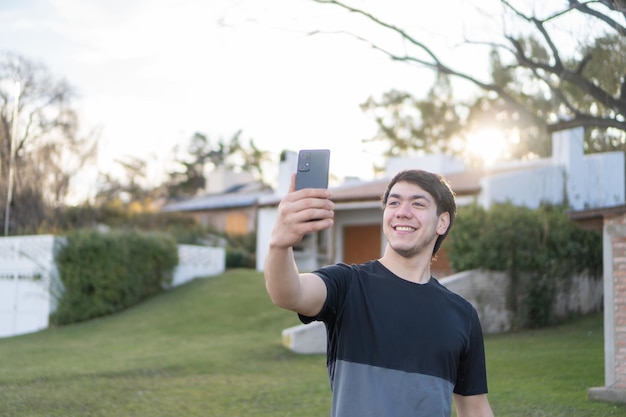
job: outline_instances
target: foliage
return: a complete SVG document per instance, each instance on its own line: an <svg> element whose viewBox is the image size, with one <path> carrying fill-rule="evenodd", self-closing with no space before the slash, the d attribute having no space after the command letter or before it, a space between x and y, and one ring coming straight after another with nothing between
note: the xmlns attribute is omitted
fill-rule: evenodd
<svg viewBox="0 0 626 417"><path fill-rule="evenodd" d="M87 228L102 228L120 230L149 232L154 231L170 235L179 244L203 245L225 247L226 251L226 268L256 268L256 232L238 236L231 236L199 224L190 216L179 213L169 213L146 211L132 212L122 205L114 205L94 206L86 204L79 206L58 208L54 221L40 225L39 232L57 234L68 233Z"/></svg>
<svg viewBox="0 0 626 417"><path fill-rule="evenodd" d="M132 213L141 213L153 210L154 203L164 198L164 194L163 187L150 185L147 161L137 157L127 157L127 158L115 161L122 169L122 174L119 176L115 176L109 173L99 173L97 191L94 197L93 205L105 208L123 208Z"/></svg>
<svg viewBox="0 0 626 417"><path fill-rule="evenodd" d="M50 227L49 232L63 232L86 228L91 228L103 225L113 228L131 229L132 228L145 231L154 230L169 232L177 228L195 228L196 224L192 218L175 213L164 213L152 211L132 211L122 205L98 205L85 204L77 206L66 206L59 209L56 223Z"/></svg>
<svg viewBox="0 0 626 417"><path fill-rule="evenodd" d="M44 65L12 53L0 53L0 206L0 221L8 223L11 234L24 233L34 233L39 226L67 196L71 180L79 171L96 154L96 134L81 135L79 117L72 104L75 93L70 85L64 80L55 78ZM4 219L7 201L11 202L8 219Z"/></svg>
<svg viewBox="0 0 626 417"><path fill-rule="evenodd" d="M178 254L176 242L170 237L163 234L115 231L108 233L101 233L94 230L80 230L69 235L65 246L60 249L56 260L61 280L65 288L58 303L58 308L52 319L55 324L68 324L116 312L131 306L162 291L172 281L174 268L178 263Z"/></svg>
<svg viewBox="0 0 626 417"><path fill-rule="evenodd" d="M2 415L9 417L60 417L88 415L92 417L169 416L203 417L220 416L274 417L329 415L330 393L324 355L302 355L293 353L280 345L280 331L299 323L296 315L273 306L266 295L262 274L247 270L231 270L221 276L197 280L166 292L122 313L78 324L0 340L0 355L4 363L0 375ZM626 406L588 401L587 388L603 385L603 336L601 315L595 315L557 327L486 337L485 343L491 406L498 417L524 417L533 416L604 417L625 415Z"/></svg>
<svg viewBox="0 0 626 417"><path fill-rule="evenodd" d="M532 326L543 326L553 322L552 312L557 280L571 278L575 273L588 272L597 277L602 269L602 238L600 232L583 230L569 220L564 207L547 205L535 210L506 203L493 205L488 211L476 204L460 208L447 247L451 264L455 270L482 269L508 272L513 282L509 306L517 313L527 310L528 317L520 319ZM519 296L527 288L526 306L518 305ZM525 278L530 279L530 283L524 283Z"/></svg>
<svg viewBox="0 0 626 417"><path fill-rule="evenodd" d="M361 33L351 33L355 38L365 42L394 61L432 70L437 74L437 82L426 100L420 100L401 90L385 93L380 100L370 98L363 107L374 116L380 131L372 140L387 142L391 150L428 151L430 147L449 148L463 156L461 147L453 148L447 143L464 139L467 133L487 128L503 131L503 138L520 137L508 158L546 156L550 150L550 132L578 127L585 127L585 144L587 152L626 151L626 79L623 74L626 63L626 28L622 3L613 1L549 3L536 8L532 2L500 0L501 15L496 16L477 9L481 21L474 22L476 27L490 26L501 34L466 36L455 49L474 52L481 50L486 52L491 65L491 80L486 81L478 74L472 74L462 63L456 66L446 64L443 54L434 47L436 36L428 37L420 32L420 28L387 20L382 11L370 12L357 2L330 0L313 0L318 3L333 5L349 13L362 24L357 26L366 33L378 33L376 40ZM474 85L479 94L465 102L452 99L451 89L443 95L443 103L430 96L441 84L441 77L448 77ZM433 108L423 107L431 101Z"/></svg>
<svg viewBox="0 0 626 417"><path fill-rule="evenodd" d="M222 167L228 170L240 170L252 173L258 181L263 181L263 164L269 160L269 153L256 147L253 140L249 140L247 147L241 143L242 130L239 130L227 141L221 138L216 143L203 133L197 132L191 138L186 151L186 155L178 158L176 162L181 169L170 172L169 179L165 185L168 198L174 198L184 196L192 196L205 189L207 181L206 174L208 168L215 169Z"/></svg>
<svg viewBox="0 0 626 417"><path fill-rule="evenodd" d="M226 268L256 268L256 233L253 232L246 235L236 236L225 236L228 243L226 247Z"/></svg>
<svg viewBox="0 0 626 417"><path fill-rule="evenodd" d="M374 137L363 140L364 144L381 141L388 142L389 146L383 155L389 157L410 155L419 151L429 153L455 153L457 150L450 139L462 134L463 119L459 112L461 105L454 99L449 77L440 74L424 100L417 99L407 92L394 90L384 93L380 100L371 97L361 104L361 109L372 116L380 129Z"/></svg>

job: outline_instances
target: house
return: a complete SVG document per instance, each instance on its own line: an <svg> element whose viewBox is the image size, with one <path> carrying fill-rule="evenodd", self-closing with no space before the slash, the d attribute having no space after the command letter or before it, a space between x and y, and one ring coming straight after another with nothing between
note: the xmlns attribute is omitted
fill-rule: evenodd
<svg viewBox="0 0 626 417"><path fill-rule="evenodd" d="M579 209L621 204L625 202L624 155L621 151L589 155L584 155L583 129L576 129L554 133L552 157L509 163L493 167L487 170L468 170L460 160L444 155L428 155L417 158L390 159L384 178L365 182L353 181L331 188L332 199L335 204L335 223L333 228L306 236L294 252L300 270L309 271L323 265L341 262L353 263L380 257L385 246L381 225L381 212L380 200L390 178L402 169L419 168L438 173L446 177L455 193L459 207L475 201L485 207L498 202L508 202L537 209L544 202L559 204L566 202L574 209ZM263 196L258 200L257 245L257 269L262 271L271 231L276 218L277 205L282 195L286 194L291 173L295 172L295 154L289 154L282 160L279 172L279 186L275 194ZM446 258L445 243L431 269L435 276L442 277L452 273Z"/></svg>
<svg viewBox="0 0 626 417"><path fill-rule="evenodd" d="M307 235L293 251L300 270L312 270L322 265L338 262L357 263L380 257L385 245L381 222L382 211L381 199L390 177L385 177L371 181L351 181L331 189L335 209L334 228L319 232L314 235ZM280 199L276 195L265 197L259 200L259 212L257 235L257 269L262 271L267 249L267 244L276 216L276 205ZM474 196L478 191L478 178L475 173L459 172L446 176L454 185L457 198L462 199ZM433 270L446 274L451 272L444 249L433 266ZM422 168L428 163L433 170L449 157L437 155L423 158L421 162ZM410 161L402 159L390 162L397 168ZM283 171L294 172L294 170L289 170L283 167Z"/></svg>
<svg viewBox="0 0 626 417"><path fill-rule="evenodd" d="M188 214L195 219L197 223L208 227L217 232L223 232L229 235L245 235L255 231L257 215L256 210L258 198L273 193L271 189L262 183L254 181L251 175L245 172L235 173L221 166L209 174L208 186L203 194L181 200L169 202L161 208L161 212L175 212Z"/></svg>

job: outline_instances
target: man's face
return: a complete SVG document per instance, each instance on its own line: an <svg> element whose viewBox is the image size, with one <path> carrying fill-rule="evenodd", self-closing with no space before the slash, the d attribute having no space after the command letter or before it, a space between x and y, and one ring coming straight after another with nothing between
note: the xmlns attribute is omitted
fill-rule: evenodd
<svg viewBox="0 0 626 417"><path fill-rule="evenodd" d="M425 251L431 256L435 242L439 235L444 234L449 224L449 213L443 213L438 216L436 203L432 196L417 185L406 182L397 182L391 189L384 209L383 220L383 231L390 247L397 253L404 257L412 257Z"/></svg>

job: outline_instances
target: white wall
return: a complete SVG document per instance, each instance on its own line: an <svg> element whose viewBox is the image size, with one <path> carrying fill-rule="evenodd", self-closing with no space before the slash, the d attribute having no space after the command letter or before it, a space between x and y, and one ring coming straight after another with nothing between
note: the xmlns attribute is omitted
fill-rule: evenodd
<svg viewBox="0 0 626 417"><path fill-rule="evenodd" d="M258 271L262 271L266 256L269 248L268 249L272 229L277 217L277 212L275 207L261 207L257 212L257 237L256 260L256 268Z"/></svg>
<svg viewBox="0 0 626 417"><path fill-rule="evenodd" d="M582 169L576 171L582 173L577 182L571 182L571 188L568 193L570 205L573 209L578 210L593 208L610 207L624 204L625 200L625 176L624 153L620 152L609 152L611 153L594 154L586 156L583 162Z"/></svg>
<svg viewBox="0 0 626 417"><path fill-rule="evenodd" d="M513 171L491 176L483 177L480 181L481 191L478 197L478 203L488 209L492 204L510 202L515 205L537 208L544 202L555 204L562 202L565 191L564 176L563 170L559 167L547 164L537 163L532 169Z"/></svg>
<svg viewBox="0 0 626 417"><path fill-rule="evenodd" d="M65 242L64 238L47 235L37 236L21 236L0 238L0 337L7 337L39 331L49 326L49 315L56 311L57 301L64 290L54 261L56 252ZM180 285L198 277L207 277L221 274L225 269L225 249L190 245L178 245L179 263L174 272L172 287Z"/></svg>
<svg viewBox="0 0 626 417"><path fill-rule="evenodd" d="M26 236L0 238L0 337L4 337L34 332L48 327L48 318L50 313L56 310L57 299L62 289L54 261L54 255L64 240L50 235Z"/></svg>
<svg viewBox="0 0 626 417"><path fill-rule="evenodd" d="M245 183L253 182L254 180L252 173L244 171L240 172L235 172L223 166L216 167L210 171L205 173L207 180L204 192L211 194L223 192L234 185L238 185Z"/></svg>
<svg viewBox="0 0 626 417"><path fill-rule="evenodd" d="M225 271L225 248L218 248L193 245L178 245L179 263L175 269L173 275L172 288L188 282L195 278L208 277L218 275Z"/></svg>
<svg viewBox="0 0 626 417"><path fill-rule="evenodd" d="M542 203L560 204L567 201L571 209L578 210L612 206L624 204L626 191L624 154L620 152L612 152L584 155L584 130L580 128L566 131L558 132L553 135L552 157L525 163L518 162L507 165L502 165L498 168L512 168L501 173L483 177L480 182L482 188L478 200L481 205L487 208L494 203L510 202L516 205L538 208Z"/></svg>

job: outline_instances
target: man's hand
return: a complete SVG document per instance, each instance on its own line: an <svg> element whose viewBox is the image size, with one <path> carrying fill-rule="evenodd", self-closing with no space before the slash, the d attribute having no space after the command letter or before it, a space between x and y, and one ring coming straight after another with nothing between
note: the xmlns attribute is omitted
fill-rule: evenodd
<svg viewBox="0 0 626 417"><path fill-rule="evenodd" d="M300 274L295 263L293 251L293 246L300 242L305 234L329 228L333 225L334 205L329 199L331 193L324 189L304 189L295 191L295 174L293 174L289 191L279 204L276 222L272 231L269 250L264 269L264 274L267 290L273 303L280 307L294 311L307 316L314 316L319 313L326 299L326 285L319 276L312 273Z"/></svg>
<svg viewBox="0 0 626 417"><path fill-rule="evenodd" d="M334 205L329 199L331 193L325 189L304 189L295 191L295 176L293 174L289 191L279 204L278 209L277 219L273 229L270 241L270 247L287 249L299 243L305 234L329 228L333 225Z"/></svg>

